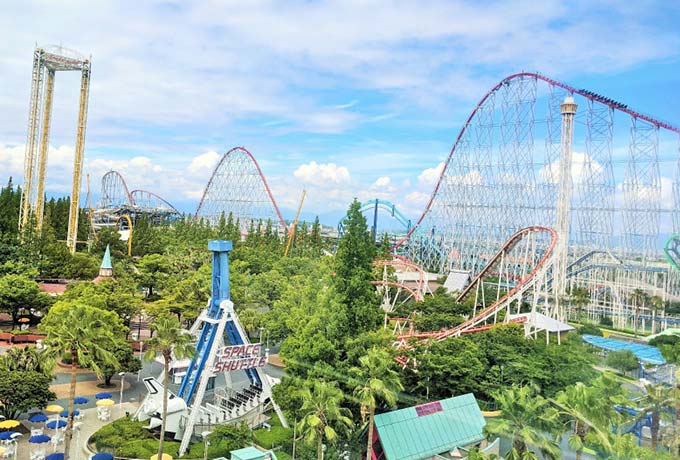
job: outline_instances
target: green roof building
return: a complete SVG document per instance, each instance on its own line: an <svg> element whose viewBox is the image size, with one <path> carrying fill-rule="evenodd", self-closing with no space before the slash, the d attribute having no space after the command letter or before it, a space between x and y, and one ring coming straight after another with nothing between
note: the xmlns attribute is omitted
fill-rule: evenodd
<svg viewBox="0 0 680 460"><path fill-rule="evenodd" d="M467 450L485 441L483 430L486 422L473 394L463 395L382 414L376 415L372 457L375 460L420 460L443 459L461 459L466 457Z"/></svg>
<svg viewBox="0 0 680 460"><path fill-rule="evenodd" d="M249 447L233 451L230 452L231 456L230 460L277 460L275 454L271 451L262 451L254 447Z"/></svg>
<svg viewBox="0 0 680 460"><path fill-rule="evenodd" d="M113 268L111 259L110 248L108 243L103 257L98 276L93 280L94 283L98 283L106 279L111 279L113 276Z"/></svg>

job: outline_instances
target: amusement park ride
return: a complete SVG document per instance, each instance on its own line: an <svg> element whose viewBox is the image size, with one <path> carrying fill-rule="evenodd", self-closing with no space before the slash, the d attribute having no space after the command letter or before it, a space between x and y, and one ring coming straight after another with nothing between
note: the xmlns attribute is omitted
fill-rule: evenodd
<svg viewBox="0 0 680 460"><path fill-rule="evenodd" d="M212 252L212 296L206 308L199 316L190 331L196 338L196 354L189 364L177 393L170 393L168 402L167 431L174 434L176 439L181 439L180 456L185 453L193 437L210 430L214 425L243 422L253 426L264 422L264 412L269 405L273 406L283 425L287 427L286 419L272 398L271 386L273 382L262 370L266 363L268 350L263 351L261 343L251 344L240 323L233 304L230 299L229 270L229 252L232 248L231 241L214 240L207 245ZM162 392L161 377L143 379L149 393L136 415L137 420L150 422L147 428L153 429L161 425ZM236 384L233 375L245 373L246 378ZM210 385L214 388L210 398L206 396Z"/></svg>

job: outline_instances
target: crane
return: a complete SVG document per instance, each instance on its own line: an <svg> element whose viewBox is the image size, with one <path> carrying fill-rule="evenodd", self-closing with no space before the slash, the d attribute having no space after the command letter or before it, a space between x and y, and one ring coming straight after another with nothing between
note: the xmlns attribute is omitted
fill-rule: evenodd
<svg viewBox="0 0 680 460"><path fill-rule="evenodd" d="M284 257L288 257L287 256L292 245L292 242L295 236L295 232L297 227L298 221L302 206L306 196L306 190L303 189L301 199L298 206L295 218L290 228L289 232L288 239L284 253Z"/></svg>

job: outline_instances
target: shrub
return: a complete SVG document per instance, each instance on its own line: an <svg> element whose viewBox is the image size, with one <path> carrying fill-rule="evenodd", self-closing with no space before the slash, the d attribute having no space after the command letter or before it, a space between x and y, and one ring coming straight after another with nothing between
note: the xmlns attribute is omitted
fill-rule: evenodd
<svg viewBox="0 0 680 460"><path fill-rule="evenodd" d="M623 373L634 370L638 368L638 361L636 357L632 351L628 350L618 350L609 352L606 358L606 365L618 370L622 371Z"/></svg>
<svg viewBox="0 0 680 460"><path fill-rule="evenodd" d="M613 322L611 318L606 316L602 316L599 321L600 325L602 326L611 327L613 326Z"/></svg>
<svg viewBox="0 0 680 460"><path fill-rule="evenodd" d="M602 331L596 326L592 324L584 324L577 329L577 333L580 335L588 335L603 336Z"/></svg>
<svg viewBox="0 0 680 460"><path fill-rule="evenodd" d="M14 335L26 335L31 334L33 333L29 330L25 330L15 329L10 332Z"/></svg>

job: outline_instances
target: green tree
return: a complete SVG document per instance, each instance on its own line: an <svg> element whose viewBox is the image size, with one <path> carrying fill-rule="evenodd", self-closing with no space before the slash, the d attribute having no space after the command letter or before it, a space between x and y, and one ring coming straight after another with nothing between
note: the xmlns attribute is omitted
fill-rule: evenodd
<svg viewBox="0 0 680 460"><path fill-rule="evenodd" d="M335 270L334 285L348 311L348 320L347 335L355 335L374 329L381 323L382 313L378 306L377 296L374 287L369 283L372 279L372 264L376 254L376 247L373 242L364 217L361 212L361 204L355 199L350 206L346 217L343 221L343 235L338 244L335 259Z"/></svg>
<svg viewBox="0 0 680 460"><path fill-rule="evenodd" d="M162 287L170 272L170 266L166 257L158 254L150 254L145 256L137 263L138 273L137 278L140 285L146 289L146 298L153 298L155 289Z"/></svg>
<svg viewBox="0 0 680 460"><path fill-rule="evenodd" d="M121 372L130 373L137 373L142 367L139 358L135 356L131 346L127 341L122 338L117 338L111 350L108 350L114 355L116 363L111 364L111 363L104 362L100 364L105 386L111 386L111 380L114 375ZM121 380L121 386L123 383Z"/></svg>
<svg viewBox="0 0 680 460"><path fill-rule="evenodd" d="M573 431L569 439L569 445L576 453L576 459L581 460L587 437L590 435L600 439L606 438L611 431L611 424L619 417L614 408L614 399L623 396L623 390L620 384L606 374L602 374L599 378L594 381L592 386L587 386L580 382L568 387L557 395L553 402L561 414L567 417L568 421L573 424Z"/></svg>
<svg viewBox="0 0 680 460"><path fill-rule="evenodd" d="M0 278L0 310L11 314L13 325L16 325L19 314L23 311L29 311L32 309L41 310L49 303L49 299L45 294L41 293L37 283L23 275L8 274Z"/></svg>
<svg viewBox="0 0 680 460"><path fill-rule="evenodd" d="M651 424L650 428L651 434L651 446L652 450L656 451L658 446L660 427L660 423L662 419L672 420L672 414L671 410L680 398L680 393L677 388L673 388L662 384L656 385L646 385L644 397L635 401L639 411L637 418L643 418L647 416L651 416Z"/></svg>
<svg viewBox="0 0 680 460"><path fill-rule="evenodd" d="M321 460L323 455L323 444L325 440L331 443L335 443L338 437L335 427L341 427L348 430L353 426L349 410L340 406L344 395L334 384L321 381L316 381L311 384L307 384L301 392L302 405L301 410L305 414L298 427L308 444L317 446L317 460Z"/></svg>
<svg viewBox="0 0 680 460"><path fill-rule="evenodd" d="M39 351L34 347L26 347L22 348L14 347L8 350L2 355L0 355L0 372L9 372L13 371L28 372L37 372L46 376L52 379L52 372L55 366L55 360L50 357L48 353Z"/></svg>
<svg viewBox="0 0 680 460"><path fill-rule="evenodd" d="M635 354L629 350L615 350L608 353L605 360L607 366L619 370L624 373L637 369L639 364Z"/></svg>
<svg viewBox="0 0 680 460"><path fill-rule="evenodd" d="M579 321L582 315L582 308L590 304L590 292L586 288L580 287L575 287L571 292L569 301L572 306L576 307L576 320Z"/></svg>
<svg viewBox="0 0 680 460"><path fill-rule="evenodd" d="M555 433L557 429L557 411L551 408L549 402L536 393L535 389L530 386L512 387L493 393L502 414L501 417L489 420L484 429L487 436L504 437L513 441L514 455L517 460L523 457L528 450L533 449L537 450L547 458L555 459L559 458L560 452L559 447L555 441L549 437L548 433Z"/></svg>
<svg viewBox="0 0 680 460"><path fill-rule="evenodd" d="M49 377L42 373L33 371L4 371L0 373L0 411L5 418L16 418L22 413L34 408L44 408L49 401L53 400L57 397L50 389L51 375Z"/></svg>
<svg viewBox="0 0 680 460"><path fill-rule="evenodd" d="M147 342L148 349L145 355L145 359L149 361L154 361L157 354L161 354L164 361L164 387L162 413L162 420L158 453L158 458L162 460L166 425L167 405L169 381L169 369L173 356L177 359L182 359L192 357L195 353L195 349L193 345L193 336L187 332L183 331L177 318L164 315L156 318L150 325L151 331L155 333L155 336Z"/></svg>
<svg viewBox="0 0 680 460"><path fill-rule="evenodd" d="M68 411L69 415L65 436L64 454L66 460L69 459L70 447L73 431L73 416L74 400L76 389L76 368L78 364L92 369L98 376L102 376L100 363L106 363L115 364L115 357L111 351L117 335L122 333L124 327L116 314L86 305L78 303L58 302L50 310L39 326L47 335L45 342L48 351L53 358L69 352L72 356Z"/></svg>
<svg viewBox="0 0 680 460"><path fill-rule="evenodd" d="M359 383L354 390L354 396L358 398L362 411L362 417L368 409L368 435L366 460L370 460L373 441L374 417L377 402L382 401L389 407L396 405L398 393L403 389L399 375L393 368L394 361L391 355L385 351L375 348L370 350L368 354L359 358L360 367L352 369Z"/></svg>

